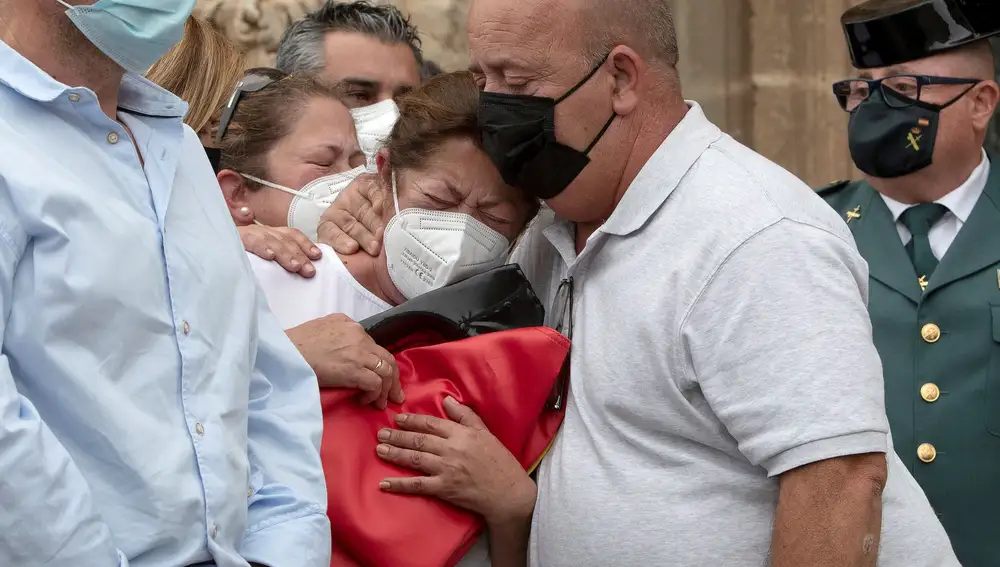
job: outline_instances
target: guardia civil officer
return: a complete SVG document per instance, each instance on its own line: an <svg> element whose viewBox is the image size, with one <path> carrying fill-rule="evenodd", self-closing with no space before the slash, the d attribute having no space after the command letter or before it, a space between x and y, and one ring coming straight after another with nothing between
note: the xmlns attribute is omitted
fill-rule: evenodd
<svg viewBox="0 0 1000 567"><path fill-rule="evenodd" d="M1000 94L994 75L993 53L987 38L1000 32L1000 3L994 1L936 0L869 0L847 11L841 19L857 78L836 82L834 92L843 109L849 112L849 145L854 162L864 174L864 180L834 183L819 193L842 214L870 268L870 309L875 342L883 362L887 410L896 450L923 488L946 529L962 564L968 567L1000 566L1000 165L983 150L983 142ZM851 359L843 364L844 373L851 373Z"/></svg>

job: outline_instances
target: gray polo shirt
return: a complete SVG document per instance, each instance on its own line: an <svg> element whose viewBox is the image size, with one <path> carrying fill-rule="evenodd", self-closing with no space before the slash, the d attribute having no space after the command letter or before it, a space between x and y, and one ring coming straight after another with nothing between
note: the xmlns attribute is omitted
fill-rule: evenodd
<svg viewBox="0 0 1000 567"><path fill-rule="evenodd" d="M958 565L947 538L923 494L889 446L880 360L874 347L866 308L868 271L844 222L800 180L727 136L707 120L695 103L685 118L644 167L608 220L576 255L572 227L547 212L533 225L515 255L541 297L551 305L561 280L572 276L574 315L571 388L565 424L539 471L539 493L532 529L530 558L532 567L647 566L759 567L766 565L781 473L808 463L846 455L889 451L889 479L885 494L880 566L935 567Z"/></svg>

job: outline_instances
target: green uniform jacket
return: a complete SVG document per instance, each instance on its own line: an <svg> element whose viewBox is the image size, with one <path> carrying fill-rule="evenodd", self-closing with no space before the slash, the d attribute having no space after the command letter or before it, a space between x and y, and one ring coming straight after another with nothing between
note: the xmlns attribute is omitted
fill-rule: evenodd
<svg viewBox="0 0 1000 567"><path fill-rule="evenodd" d="M965 567L1000 567L1000 162L994 159L986 189L923 291L899 236L891 214L880 195L865 181L839 183L820 190L819 194L843 215L870 270L869 308L875 343L883 363L887 412L895 449L924 490L952 540L958 558ZM850 372L851 360L844 360L844 372Z"/></svg>

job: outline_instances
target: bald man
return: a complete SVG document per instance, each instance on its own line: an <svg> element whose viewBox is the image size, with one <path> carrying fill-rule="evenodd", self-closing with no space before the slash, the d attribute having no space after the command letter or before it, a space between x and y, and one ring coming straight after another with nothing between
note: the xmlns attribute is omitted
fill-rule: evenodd
<svg viewBox="0 0 1000 567"><path fill-rule="evenodd" d="M513 254L547 306L551 325L567 329L574 342L565 423L538 471L537 499L517 516L511 511L503 549L517 550L516 537L530 535L529 564L540 567L680 565L687 567L821 567L868 566L935 567L958 565L946 537L920 489L891 450L884 407L881 369L866 311L868 272L845 224L802 182L723 133L707 119L697 103L684 100L677 72L678 54L670 3L659 0L473 0L468 25L472 65L483 89L479 113L482 146L508 182L546 201L547 207ZM365 196L349 191L331 207L321 237L370 243L382 228L369 221ZM472 488L416 478L390 487L395 491L437 495L459 502ZM525 563L511 551L503 566ZM403 441L396 446L404 453L421 449ZM421 445L447 448L451 439ZM377 210L385 196L370 195Z"/></svg>
<svg viewBox="0 0 1000 567"><path fill-rule="evenodd" d="M1000 364L1000 173L982 147L1000 95L994 76L994 55L987 37L1000 31L1000 8L990 3L974 6L956 2L909 1L882 8L883 2L868 2L844 14L843 21L858 78L839 82L833 87L842 108L850 112L849 143L855 162L864 175L863 181L835 183L819 192L845 219L871 271L869 308L877 347L883 361L887 412L897 452L927 495L947 531L960 561L967 567L993 567L1000 561ZM910 45L880 42L884 38L909 37ZM941 29L953 31L949 42L941 42Z"/></svg>

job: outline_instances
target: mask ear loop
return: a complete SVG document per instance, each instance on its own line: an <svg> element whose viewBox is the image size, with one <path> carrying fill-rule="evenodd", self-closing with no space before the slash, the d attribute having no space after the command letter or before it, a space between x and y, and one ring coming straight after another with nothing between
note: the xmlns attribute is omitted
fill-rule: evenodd
<svg viewBox="0 0 1000 567"><path fill-rule="evenodd" d="M609 51L596 66L580 81L563 95L553 102L557 105L569 97L589 81L600 69L609 58L611 53Z"/></svg>
<svg viewBox="0 0 1000 567"><path fill-rule="evenodd" d="M253 176L240 173L243 177L264 186L284 192L305 199L309 199L309 196L300 191L295 190L276 184L264 180Z"/></svg>
<svg viewBox="0 0 1000 567"><path fill-rule="evenodd" d="M598 143L609 128L617 116L617 114L613 113L596 137L592 141L583 152L587 156L590 152Z"/></svg>
<svg viewBox="0 0 1000 567"><path fill-rule="evenodd" d="M393 196L395 212L396 215L399 215L400 211L398 200L396 173L394 169L391 173L391 180Z"/></svg>

